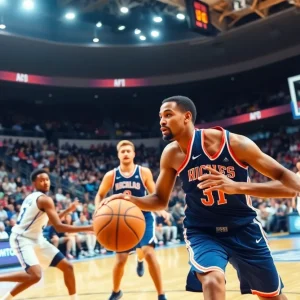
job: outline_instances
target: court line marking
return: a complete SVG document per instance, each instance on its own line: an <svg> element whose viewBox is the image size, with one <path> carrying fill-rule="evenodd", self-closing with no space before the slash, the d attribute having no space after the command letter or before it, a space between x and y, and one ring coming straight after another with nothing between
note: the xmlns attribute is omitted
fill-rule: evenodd
<svg viewBox="0 0 300 300"><path fill-rule="evenodd" d="M25 298L29 300L40 299L50 299L62 297L66 297L69 295L55 295L57 296L52 296L46 297L48 296L42 297L33 297ZM77 295L80 296L89 296L104 295L108 295L111 293L109 292L99 292L97 293L82 293ZM129 294L137 294L144 293L148 294L153 293L157 293L155 290L151 291L147 290L149 291L125 291L126 295ZM175 293L191 293L184 290L166 290L165 292L166 294ZM284 291L284 294L293 295L300 295L300 292L288 292ZM239 293L240 295L240 290L226 290L226 295L229 291L229 293ZM252 294L247 294L250 295Z"/></svg>

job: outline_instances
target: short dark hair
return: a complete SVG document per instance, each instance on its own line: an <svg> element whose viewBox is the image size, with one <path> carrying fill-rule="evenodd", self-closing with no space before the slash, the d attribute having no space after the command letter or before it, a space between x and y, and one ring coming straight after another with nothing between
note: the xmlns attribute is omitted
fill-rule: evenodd
<svg viewBox="0 0 300 300"><path fill-rule="evenodd" d="M42 169L37 169L35 170L31 173L30 178L31 182L34 182L36 179L38 175L43 174L47 174L49 177L49 174L46 170Z"/></svg>
<svg viewBox="0 0 300 300"><path fill-rule="evenodd" d="M175 102L180 109L184 112L188 112L187 111L191 112L192 116L192 120L195 125L195 123L197 115L197 110L194 103L193 102L190 98L183 96L172 96L162 101L162 104L169 102Z"/></svg>

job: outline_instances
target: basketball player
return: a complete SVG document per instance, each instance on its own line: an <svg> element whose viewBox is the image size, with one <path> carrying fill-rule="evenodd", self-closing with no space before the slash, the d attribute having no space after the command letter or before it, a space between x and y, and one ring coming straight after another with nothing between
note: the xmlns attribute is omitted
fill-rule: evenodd
<svg viewBox="0 0 300 300"><path fill-rule="evenodd" d="M121 198L131 201L145 211L163 209L167 206L177 175L181 178L186 196L186 205L184 225L184 231L191 269L188 275L186 288L188 291L203 292L205 300L225 300L225 268L229 261L237 271L240 282L241 294L255 294L261 299L283 300L288 299L281 293L283 285L275 267L261 224L256 220L256 213L251 204L251 199L246 195L250 190L254 196L291 197L295 194L294 190L300 191L300 180L298 176L285 168L258 148L255 143L246 137L230 133L220 127L208 129L195 130L196 110L194 103L188 97L174 96L163 101L160 110L160 122L163 139L171 142L163 151L160 164L160 174L157 180L154 194L141 197L136 197L128 195L114 195L104 200L101 205L114 199ZM226 194L220 190L212 191L198 187L200 176L206 173L207 165L217 170L231 179L241 188L242 194L235 194L236 190ZM278 181L262 184L254 184L248 183L248 164L269 178Z"/></svg>
<svg viewBox="0 0 300 300"><path fill-rule="evenodd" d="M72 265L57 248L48 242L43 236L43 229L49 221L57 232L72 232L93 231L93 226L78 227L62 224L60 218L76 209L76 204L71 205L70 208L58 215L55 209L54 203L52 199L46 195L50 188L50 181L48 173L42 169L37 169L31 173L31 178L35 191L29 195L24 199L16 225L12 229L12 233L10 237L10 244L25 271L26 272L18 272L6 275L0 275L0 281L19 282L16 286L1 299L6 300L12 299L19 293L40 281L42 274L41 267L45 268L49 266L55 267L62 271L64 275L64 281L69 293L71 300L77 299L74 271Z"/></svg>
<svg viewBox="0 0 300 300"><path fill-rule="evenodd" d="M143 196L147 194L147 190L150 193L154 192L155 185L150 169L134 164L135 148L132 142L125 140L119 142L117 146L118 156L120 163L119 167L106 173L102 181L95 199L95 208L99 206L100 201L104 199L108 192L112 189L113 193L123 193L128 195ZM141 248L148 265L150 274L155 285L158 295L158 299L162 300L166 299L163 291L160 268L154 251L155 236L154 219L151 212L143 212L146 222L146 230L144 235L137 248ZM116 254L116 262L113 271L113 291L109 299L110 300L120 299L123 295L120 286L128 256L131 251ZM143 272L141 262L138 262L137 271L140 277ZM138 253L138 257L141 258L141 253Z"/></svg>

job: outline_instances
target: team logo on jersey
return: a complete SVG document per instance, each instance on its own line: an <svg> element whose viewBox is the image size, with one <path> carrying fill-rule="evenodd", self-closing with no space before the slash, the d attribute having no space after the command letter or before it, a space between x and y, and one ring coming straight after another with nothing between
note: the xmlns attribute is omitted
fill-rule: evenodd
<svg viewBox="0 0 300 300"><path fill-rule="evenodd" d="M130 181L121 181L123 182L119 182L115 184L115 188L117 191L121 189L133 189L140 190L141 188L141 184L140 182Z"/></svg>
<svg viewBox="0 0 300 300"><path fill-rule="evenodd" d="M193 155L192 158L194 160L201 156L203 154L200 154L196 156Z"/></svg>
<svg viewBox="0 0 300 300"><path fill-rule="evenodd" d="M137 175L135 175L135 178L138 179L140 177Z"/></svg>
<svg viewBox="0 0 300 300"><path fill-rule="evenodd" d="M198 180L199 177L208 172L203 169L208 166L209 166L218 171L222 174L226 175L227 177L232 179L235 178L236 175L234 166L230 166L214 165L200 165L202 166L192 168L187 171L188 173L189 182L195 181Z"/></svg>

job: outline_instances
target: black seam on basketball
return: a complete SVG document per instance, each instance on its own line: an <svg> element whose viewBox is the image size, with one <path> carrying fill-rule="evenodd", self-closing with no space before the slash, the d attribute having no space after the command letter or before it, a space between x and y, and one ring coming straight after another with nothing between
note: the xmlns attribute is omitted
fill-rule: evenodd
<svg viewBox="0 0 300 300"><path fill-rule="evenodd" d="M134 229L130 226L126 220L126 215L124 215L124 221L126 224L131 230L135 235L137 239L138 243L140 240L140 239L138 235L136 233Z"/></svg>
<svg viewBox="0 0 300 300"><path fill-rule="evenodd" d="M134 206L132 206L126 209L125 213L123 214L127 215L128 211L134 208L136 208L135 204Z"/></svg>
<svg viewBox="0 0 300 300"><path fill-rule="evenodd" d="M100 214L102 215L95 216L94 219L95 219L102 216L125 216L133 218L139 219L143 221L146 219L140 217L131 215L119 214Z"/></svg>
<svg viewBox="0 0 300 300"><path fill-rule="evenodd" d="M111 217L109 221L98 231L96 236L98 237L98 234L109 225L113 218L113 215L111 215Z"/></svg>
<svg viewBox="0 0 300 300"><path fill-rule="evenodd" d="M119 217L117 218L116 231L116 252L118 249L118 237L119 221ZM119 203L118 216L120 216L120 213L122 201L119 201Z"/></svg>

